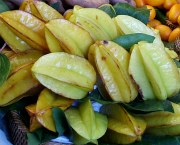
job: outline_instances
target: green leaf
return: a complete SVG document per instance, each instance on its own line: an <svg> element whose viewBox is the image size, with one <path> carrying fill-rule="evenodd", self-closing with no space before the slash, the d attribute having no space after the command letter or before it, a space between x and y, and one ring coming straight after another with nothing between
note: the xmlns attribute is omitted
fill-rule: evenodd
<svg viewBox="0 0 180 145"><path fill-rule="evenodd" d="M31 133L27 133L28 143L28 145L39 145L40 143L40 142L36 135L35 135Z"/></svg>
<svg viewBox="0 0 180 145"><path fill-rule="evenodd" d="M154 41L155 37L153 36L141 33L133 33L135 34L131 34L123 35L119 37L114 39L113 41L123 47L128 51L130 51L130 49L133 45L138 43L140 41L146 41L150 43L152 43Z"/></svg>
<svg viewBox="0 0 180 145"><path fill-rule="evenodd" d="M179 104L180 102L180 91L178 94L172 97L168 98L169 101Z"/></svg>
<svg viewBox="0 0 180 145"><path fill-rule="evenodd" d="M112 5L109 4L105 4L101 6L100 5L99 9L107 13L111 18L116 17L116 13L115 10Z"/></svg>
<svg viewBox="0 0 180 145"><path fill-rule="evenodd" d="M157 100L146 100L146 101L138 99L138 98L134 101L130 103L122 103L116 102L109 100L105 100L101 95L98 90L99 89L94 89L88 96L91 100L95 101L103 105L109 104L113 104L118 103L124 107L128 110L133 113L139 114L143 114L152 112L163 111L174 112L171 102L168 100L161 101Z"/></svg>
<svg viewBox="0 0 180 145"><path fill-rule="evenodd" d="M64 12L65 10L63 7L62 1L60 0L58 1L50 1L49 5L53 8L59 12Z"/></svg>
<svg viewBox="0 0 180 145"><path fill-rule="evenodd" d="M148 135L144 135L141 141L137 142L136 142L130 145L179 145L180 143L180 136L156 136Z"/></svg>
<svg viewBox="0 0 180 145"><path fill-rule="evenodd" d="M175 59L174 60L174 61L176 64L179 69L180 67L180 61L179 61Z"/></svg>
<svg viewBox="0 0 180 145"><path fill-rule="evenodd" d="M123 106L128 110L134 113L139 114L143 114L153 112L159 111L163 111L174 112L171 102L168 100L158 101L160 100L147 100L145 101L135 101L131 103L127 104L126 103L122 103Z"/></svg>
<svg viewBox="0 0 180 145"><path fill-rule="evenodd" d="M117 103L118 102L114 102L110 100L105 100L100 93L97 88L93 90L88 96L90 99L91 100L92 100L104 105L107 104Z"/></svg>
<svg viewBox="0 0 180 145"><path fill-rule="evenodd" d="M4 12L9 10L8 6L5 4L3 0L0 0L0 13Z"/></svg>
<svg viewBox="0 0 180 145"><path fill-rule="evenodd" d="M57 138L58 136L58 134L56 133L54 133L44 128L40 128L31 133L27 133L27 139L28 145L38 145L42 143L44 143L53 139Z"/></svg>
<svg viewBox="0 0 180 145"><path fill-rule="evenodd" d="M168 19L165 14L166 13L156 8L155 11L156 9L156 19L158 19L161 23L166 24L166 20L168 20Z"/></svg>
<svg viewBox="0 0 180 145"><path fill-rule="evenodd" d="M164 46L170 49L171 48L175 48L175 43L173 42L169 42L163 41Z"/></svg>
<svg viewBox="0 0 180 145"><path fill-rule="evenodd" d="M151 10L149 10L145 7L140 8L136 8L127 3L118 3L113 6L117 15L128 15L133 17L139 20L145 24L147 24L149 19L150 11Z"/></svg>
<svg viewBox="0 0 180 145"><path fill-rule="evenodd" d="M131 145L180 145L180 136L157 136L147 135L143 135L142 140L140 141L138 141L134 143L130 144ZM116 145L116 144L100 143L98 144L101 145Z"/></svg>
<svg viewBox="0 0 180 145"><path fill-rule="evenodd" d="M1 73L0 78L0 86L5 82L9 74L10 70L10 62L6 55L5 55L1 53L0 54L0 75Z"/></svg>
<svg viewBox="0 0 180 145"><path fill-rule="evenodd" d="M53 119L55 123L56 129L59 135L59 136L63 134L69 127L64 113L60 108L56 107L55 107L52 109Z"/></svg>

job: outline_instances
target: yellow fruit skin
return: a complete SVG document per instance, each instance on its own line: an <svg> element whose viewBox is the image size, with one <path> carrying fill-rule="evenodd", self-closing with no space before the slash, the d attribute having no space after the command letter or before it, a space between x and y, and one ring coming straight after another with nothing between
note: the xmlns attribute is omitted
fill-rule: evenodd
<svg viewBox="0 0 180 145"><path fill-rule="evenodd" d="M48 22L50 20L54 19L63 18L63 16L57 11L53 8L49 6L49 5L42 1L32 1L27 0L23 1L23 2L20 7L20 10L22 10L32 14L33 15L46 22Z"/></svg>
<svg viewBox="0 0 180 145"><path fill-rule="evenodd" d="M46 51L47 53L48 49L45 39L44 32L44 26L45 26L44 22L43 22L34 16L26 12L19 10L15 10L13 11L9 11L1 13L1 17L3 21L10 30L14 32L13 33L23 40L29 45L33 48Z"/></svg>
<svg viewBox="0 0 180 145"><path fill-rule="evenodd" d="M175 95L179 92L180 88L180 76L177 67L173 61L163 48L161 48L157 45L152 43L140 42L139 41L138 45L135 45L133 50L132 51L130 60L129 71L133 78L140 88L143 96L144 96L144 99L157 99L164 100L168 98L166 97L171 97Z"/></svg>
<svg viewBox="0 0 180 145"><path fill-rule="evenodd" d="M174 59L178 59L178 54L173 50L168 49L170 48L165 47L166 54L167 53L170 57L170 58Z"/></svg>
<svg viewBox="0 0 180 145"><path fill-rule="evenodd" d="M75 6L73 10L73 14L70 16L69 21L70 21L81 27L87 31L88 31L91 36L94 40L94 41L99 40L111 40L117 37L118 33L115 25L112 19L104 12L98 9L92 8L80 8L77 6Z"/></svg>
<svg viewBox="0 0 180 145"><path fill-rule="evenodd" d="M9 77L5 83L0 87L0 106L4 106L9 105L17 101L22 98L32 94L35 92L33 91L39 91L38 88L40 84L39 83L36 79L32 77L31 70L32 64L29 65L21 69Z"/></svg>
<svg viewBox="0 0 180 145"><path fill-rule="evenodd" d="M145 120L141 117L136 117L132 115L128 112L121 106L116 104L111 104L107 105L104 105L101 107L100 112L108 116L108 129L106 133L102 138L102 140L109 143L118 144L129 144L135 142L135 141L140 139L146 128L146 124Z"/></svg>
<svg viewBox="0 0 180 145"><path fill-rule="evenodd" d="M9 58L12 56L14 56L16 53L8 48L5 47L2 51L1 53L5 55Z"/></svg>
<svg viewBox="0 0 180 145"><path fill-rule="evenodd" d="M105 133L107 129L107 127L108 121L106 116L97 112L94 112L91 102L89 99L87 99L81 104L80 104L78 108L72 108L68 109L65 111L65 115L69 124L77 134L82 137L84 141L91 142L97 142L97 139L101 138Z"/></svg>
<svg viewBox="0 0 180 145"><path fill-rule="evenodd" d="M133 77L134 81L138 84L139 90L139 91L143 97L145 99L149 99L154 98L155 100L155 95L153 91L152 87L148 80L148 78L145 71L143 60L141 56L141 54L139 50L139 47L136 43L132 48L130 60L129 67L129 72L132 77Z"/></svg>
<svg viewBox="0 0 180 145"><path fill-rule="evenodd" d="M64 51L61 45L59 40L54 36L56 35L52 35L54 34L50 32L52 31L47 30L49 29L45 27L45 36L48 47L51 53L52 52L60 52Z"/></svg>
<svg viewBox="0 0 180 145"><path fill-rule="evenodd" d="M92 90L96 81L96 73L92 65L84 58L62 52L56 52L54 53L46 54L36 61L32 68L32 71L36 78L45 86L54 92L68 98L75 99L80 99L86 96L87 93Z"/></svg>
<svg viewBox="0 0 180 145"><path fill-rule="evenodd" d="M93 64L97 71L99 75L98 75L100 80L96 82L100 91L104 96L108 96L103 92L108 92L108 94L113 101L129 102L135 99L137 95L137 89L135 85L131 79L129 75L128 70L129 57L130 57L127 51L126 50L115 43L111 41L96 41L96 43L90 47L88 58L92 64Z"/></svg>
<svg viewBox="0 0 180 145"><path fill-rule="evenodd" d="M73 14L73 10L71 9L67 10L66 10L64 14L65 15L63 15L66 20L69 20L70 16Z"/></svg>
<svg viewBox="0 0 180 145"><path fill-rule="evenodd" d="M13 55L9 57L8 57L10 61L11 67L10 71L10 75L16 72L20 69L23 68L23 67L33 63L44 54L43 52L38 50L35 50L31 49L33 50L28 50L20 53L16 53Z"/></svg>
<svg viewBox="0 0 180 145"><path fill-rule="evenodd" d="M29 131L32 132L41 127L43 126L37 121L36 116L36 104L32 104L25 107L25 108L28 113L29 117L30 115L30 120Z"/></svg>
<svg viewBox="0 0 180 145"><path fill-rule="evenodd" d="M151 113L144 115L139 115L144 118L147 123L147 128L146 132L150 134L161 136L164 135L179 135L180 133L179 129L180 127L180 105L178 104L172 103L173 109L174 109L174 113L170 112L157 112Z"/></svg>
<svg viewBox="0 0 180 145"><path fill-rule="evenodd" d="M30 45L29 45L15 34L16 33L13 33L3 21L1 17L1 14L0 17L0 35L3 39L9 46L14 52L21 52L31 49Z"/></svg>
<svg viewBox="0 0 180 145"><path fill-rule="evenodd" d="M91 44L93 44L93 40L88 32L83 29L80 27L64 19L55 19L57 20L52 20L47 23L46 25L46 29L48 30L46 33L46 35L48 35L48 31L50 32L49 38L51 37L51 41L54 40L54 36L59 42L55 41L54 46L55 44L55 48L50 47L51 49L49 50L57 50L61 51L61 49L66 52L72 54L84 57L87 57L88 50ZM58 43L60 46L60 49L58 45ZM49 43L50 39L49 41L46 41ZM57 30L58 28L58 32Z"/></svg>
<svg viewBox="0 0 180 145"><path fill-rule="evenodd" d="M59 95L54 93L51 91L47 89L43 89L45 90L42 90L39 96L37 101L35 110L36 116L37 121L43 126L49 130L55 132L56 132L56 129L52 114L52 109L53 107L57 107L63 110L67 109L73 102L73 100L65 98Z"/></svg>
<svg viewBox="0 0 180 145"><path fill-rule="evenodd" d="M154 34L152 30L143 23L140 21L130 16L126 15L119 15L114 18L115 23L117 26L120 32L122 32L122 34L127 34L138 33L142 33L154 36Z"/></svg>

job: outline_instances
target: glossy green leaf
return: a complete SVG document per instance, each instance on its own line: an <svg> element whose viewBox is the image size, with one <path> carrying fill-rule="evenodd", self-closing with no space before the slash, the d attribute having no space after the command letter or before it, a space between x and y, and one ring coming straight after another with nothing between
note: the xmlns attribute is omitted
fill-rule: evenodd
<svg viewBox="0 0 180 145"><path fill-rule="evenodd" d="M169 101L179 104L180 102L180 91L178 94L172 97L168 98Z"/></svg>
<svg viewBox="0 0 180 145"><path fill-rule="evenodd" d="M50 6L56 10L60 12L64 12L65 10L63 7L62 2L60 1L54 1L53 3L53 1L49 3Z"/></svg>
<svg viewBox="0 0 180 145"><path fill-rule="evenodd" d="M1 73L0 78L0 86L5 82L9 74L10 70L10 62L6 55L5 55L1 53L0 54L0 75Z"/></svg>
<svg viewBox="0 0 180 145"><path fill-rule="evenodd" d="M149 10L145 7L140 8L136 8L127 3L118 3L113 6L117 15L128 15L133 17L139 20L145 24L147 24L148 20L149 20L150 10Z"/></svg>
<svg viewBox="0 0 180 145"><path fill-rule="evenodd" d="M97 88L93 90L88 96L90 99L104 105L107 104L108 104L117 103L110 100L105 100L98 90Z"/></svg>
<svg viewBox="0 0 180 145"><path fill-rule="evenodd" d="M123 103L122 105L128 110L134 113L139 114L143 114L152 112L163 111L174 112L171 102L168 100L159 101L157 100L147 100L145 101L135 101L131 103L127 104Z"/></svg>
<svg viewBox="0 0 180 145"><path fill-rule="evenodd" d="M128 51L129 51L131 47L135 44L136 44L141 41L146 41L150 43L152 43L154 41L155 37L153 36L141 33L132 33L134 34L130 34L119 36L119 37L114 39L113 41L123 47Z"/></svg>
<svg viewBox="0 0 180 145"><path fill-rule="evenodd" d="M111 18L116 17L116 13L115 10L112 5L108 4L107 4L100 6L99 9L107 13Z"/></svg>
<svg viewBox="0 0 180 145"><path fill-rule="evenodd" d="M53 118L55 123L56 129L60 137L60 135L61 135L69 128L68 125L64 112L59 108L58 107L54 107L52 110Z"/></svg>
<svg viewBox="0 0 180 145"><path fill-rule="evenodd" d="M53 139L57 138L58 136L58 134L56 133L51 132L48 130L44 128L40 128L31 133L27 133L27 139L28 145L38 145L42 143L44 143Z"/></svg>
<svg viewBox="0 0 180 145"><path fill-rule="evenodd" d="M141 141L138 141L136 142L129 145L179 145L180 143L180 136L157 136L145 135L143 136ZM100 143L98 144L101 145L116 145L116 144Z"/></svg>
<svg viewBox="0 0 180 145"><path fill-rule="evenodd" d="M156 8L155 11L156 9L156 19L158 19L161 23L166 24L166 20L168 20L168 19L165 14L166 13L161 10Z"/></svg>
<svg viewBox="0 0 180 145"><path fill-rule="evenodd" d="M37 136L31 133L27 133L28 141L28 145L39 145L40 142L39 141L38 137L35 137Z"/></svg>
<svg viewBox="0 0 180 145"><path fill-rule="evenodd" d="M180 143L180 136L158 136L144 135L141 141L140 142L136 142L130 145L179 145Z"/></svg>
<svg viewBox="0 0 180 145"><path fill-rule="evenodd" d="M175 59L174 60L174 61L176 64L179 69L180 67L180 61L179 61Z"/></svg>
<svg viewBox="0 0 180 145"><path fill-rule="evenodd" d="M7 5L5 4L3 0L0 0L0 13L3 12L10 10L9 9Z"/></svg>

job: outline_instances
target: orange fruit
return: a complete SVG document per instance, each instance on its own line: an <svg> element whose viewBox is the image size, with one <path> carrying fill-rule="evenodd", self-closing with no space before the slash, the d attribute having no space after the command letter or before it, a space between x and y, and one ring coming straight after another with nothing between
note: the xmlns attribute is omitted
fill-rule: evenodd
<svg viewBox="0 0 180 145"><path fill-rule="evenodd" d="M177 4L177 1L175 0L165 0L163 6L164 8L168 10L175 4Z"/></svg>
<svg viewBox="0 0 180 145"><path fill-rule="evenodd" d="M169 11L166 12L166 17L169 17Z"/></svg>
<svg viewBox="0 0 180 145"><path fill-rule="evenodd" d="M180 15L180 4L175 4L170 8L169 13L169 20L174 23L176 23L179 15Z"/></svg>
<svg viewBox="0 0 180 145"><path fill-rule="evenodd" d="M170 33L168 41L170 42L175 41L176 38L179 37L180 37L180 28L178 27L176 28Z"/></svg>
<svg viewBox="0 0 180 145"><path fill-rule="evenodd" d="M180 16L179 14L177 21L180 26Z"/></svg>
<svg viewBox="0 0 180 145"><path fill-rule="evenodd" d="M154 19L147 23L147 26L150 27L154 28L162 23L158 20L156 19Z"/></svg>
<svg viewBox="0 0 180 145"><path fill-rule="evenodd" d="M134 0L136 4L137 7L141 7L145 6L145 0Z"/></svg>
<svg viewBox="0 0 180 145"><path fill-rule="evenodd" d="M165 25L161 24L157 26L156 25L155 29L159 30L160 35L162 40L167 41L168 41L169 36L172 31L173 30L169 29L171 28Z"/></svg>
<svg viewBox="0 0 180 145"><path fill-rule="evenodd" d="M161 6L164 2L166 0L145 0L146 4L153 6Z"/></svg>
<svg viewBox="0 0 180 145"><path fill-rule="evenodd" d="M150 21L154 19L156 15L156 11L155 11L154 7L150 6L151 5L146 5L147 9L151 10L150 11L149 21L150 19Z"/></svg>

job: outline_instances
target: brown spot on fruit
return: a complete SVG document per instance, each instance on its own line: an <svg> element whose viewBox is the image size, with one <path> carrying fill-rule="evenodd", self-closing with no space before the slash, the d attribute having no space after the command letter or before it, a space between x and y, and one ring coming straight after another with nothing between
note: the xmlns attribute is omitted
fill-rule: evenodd
<svg viewBox="0 0 180 145"><path fill-rule="evenodd" d="M98 20L98 16L96 14L96 20Z"/></svg>
<svg viewBox="0 0 180 145"><path fill-rule="evenodd" d="M106 59L106 57L104 56L102 56L102 60L105 61Z"/></svg>
<svg viewBox="0 0 180 145"><path fill-rule="evenodd" d="M103 40L103 44L108 44L108 41L107 40Z"/></svg>

